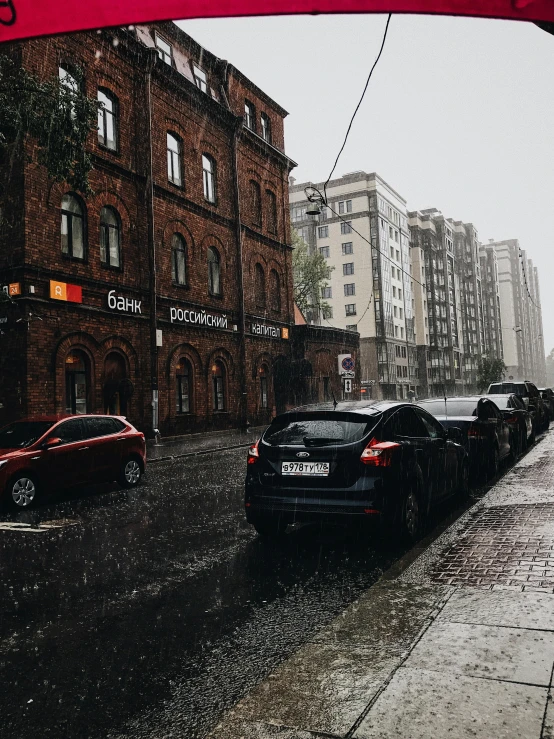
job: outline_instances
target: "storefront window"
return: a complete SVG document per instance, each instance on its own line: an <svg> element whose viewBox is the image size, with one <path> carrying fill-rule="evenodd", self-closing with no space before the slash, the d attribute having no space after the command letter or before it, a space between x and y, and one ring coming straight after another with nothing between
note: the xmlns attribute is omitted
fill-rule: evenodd
<svg viewBox="0 0 554 739"><path fill-rule="evenodd" d="M190 363L185 358L181 358L178 363L176 369L176 409L177 413L189 413L191 410L191 379L192 375Z"/></svg>
<svg viewBox="0 0 554 739"><path fill-rule="evenodd" d="M225 369L221 361L216 361L212 367L213 399L213 411L222 411L226 410L225 383Z"/></svg>
<svg viewBox="0 0 554 739"><path fill-rule="evenodd" d="M66 408L66 413L79 414L84 414L88 412L87 401L89 381L88 360L82 351L75 350L68 355L65 361Z"/></svg>
<svg viewBox="0 0 554 739"><path fill-rule="evenodd" d="M269 406L268 393L268 373L267 368L264 364L260 369L260 407L263 409L267 409Z"/></svg>

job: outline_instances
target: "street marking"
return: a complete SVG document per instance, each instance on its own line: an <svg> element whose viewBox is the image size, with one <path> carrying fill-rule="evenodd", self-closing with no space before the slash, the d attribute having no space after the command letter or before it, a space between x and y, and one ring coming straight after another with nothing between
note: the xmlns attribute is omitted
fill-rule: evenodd
<svg viewBox="0 0 554 739"><path fill-rule="evenodd" d="M79 521L65 519L56 520L43 522L34 526L26 523L14 522L0 522L0 530L34 533L42 533L54 529L62 528L70 526L78 525Z"/></svg>

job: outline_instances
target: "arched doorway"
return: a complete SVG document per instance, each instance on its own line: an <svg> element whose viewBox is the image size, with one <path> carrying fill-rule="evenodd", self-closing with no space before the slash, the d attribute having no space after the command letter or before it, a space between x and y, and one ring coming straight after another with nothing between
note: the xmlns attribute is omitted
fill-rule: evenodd
<svg viewBox="0 0 554 739"><path fill-rule="evenodd" d="M66 412L74 414L84 414L90 411L89 404L90 371L88 358L84 352L79 350L73 350L66 356L65 364Z"/></svg>
<svg viewBox="0 0 554 739"><path fill-rule="evenodd" d="M111 352L105 357L104 370L104 385L103 389L104 401L104 409L105 413L113 415L127 415L128 407L128 402L132 393L132 384L127 378L127 372L126 363L122 355L117 352Z"/></svg>
<svg viewBox="0 0 554 739"><path fill-rule="evenodd" d="M273 368L273 384L276 412L281 413L285 411L289 402L289 396L291 394L291 376L290 378L291 366L290 361L287 356L280 355L275 360Z"/></svg>

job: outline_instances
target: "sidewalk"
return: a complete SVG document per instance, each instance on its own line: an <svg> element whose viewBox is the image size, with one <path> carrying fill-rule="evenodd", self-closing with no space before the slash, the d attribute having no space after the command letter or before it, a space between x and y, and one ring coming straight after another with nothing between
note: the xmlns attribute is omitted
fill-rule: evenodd
<svg viewBox="0 0 554 739"><path fill-rule="evenodd" d="M153 462L205 453L216 450L222 450L251 445L258 439L267 426L251 428L247 431L236 429L187 435L162 439L158 445L153 439L147 440L147 459L149 463Z"/></svg>
<svg viewBox="0 0 554 739"><path fill-rule="evenodd" d="M323 629L227 714L211 735L212 739L309 739L328 737L367 739L554 739L554 709L551 696L554 661L554 432L548 433L490 492L447 530L398 578L387 580L386 575L340 616Z"/></svg>

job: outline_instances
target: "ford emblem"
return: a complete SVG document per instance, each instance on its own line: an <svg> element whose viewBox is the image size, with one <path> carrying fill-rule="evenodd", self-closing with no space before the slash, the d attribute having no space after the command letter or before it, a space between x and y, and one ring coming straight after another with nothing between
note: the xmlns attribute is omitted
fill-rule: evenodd
<svg viewBox="0 0 554 739"><path fill-rule="evenodd" d="M295 455L298 457L305 458L310 456L311 455L307 452L299 452Z"/></svg>

